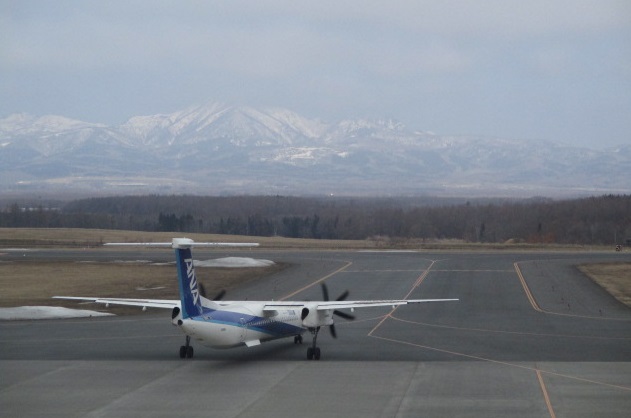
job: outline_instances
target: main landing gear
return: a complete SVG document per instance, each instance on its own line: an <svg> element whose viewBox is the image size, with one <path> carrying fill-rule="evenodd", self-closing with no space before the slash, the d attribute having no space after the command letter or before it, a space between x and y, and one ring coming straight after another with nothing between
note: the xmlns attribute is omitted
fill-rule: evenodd
<svg viewBox="0 0 631 418"><path fill-rule="evenodd" d="M193 347L190 344L190 336L186 335L186 344L180 347L180 349L179 354L181 359L188 358L192 358L194 353Z"/></svg>
<svg viewBox="0 0 631 418"><path fill-rule="evenodd" d="M307 359L310 360L320 360L321 354L320 348L318 347L317 346L317 338L320 328L321 327L316 327L318 328L310 328L309 330L313 336L312 346L307 349Z"/></svg>

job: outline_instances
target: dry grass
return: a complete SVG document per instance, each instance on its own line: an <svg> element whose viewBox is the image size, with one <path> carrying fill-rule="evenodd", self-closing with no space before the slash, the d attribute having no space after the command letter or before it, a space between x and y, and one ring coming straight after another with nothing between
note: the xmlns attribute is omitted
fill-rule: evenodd
<svg viewBox="0 0 631 418"><path fill-rule="evenodd" d="M484 251L506 250L513 251L533 251L544 250L548 251L613 250L609 246L605 247L545 244L534 244L509 242L505 243L470 243L459 240L430 240L378 237L362 240L340 240L300 239L280 237L261 237L171 232L153 232L89 229L52 228L0 228L0 247L51 247L55 246L78 247L92 247L99 246L106 242L170 242L173 237L186 237L197 241L226 242L257 242L266 249L316 249L325 250L389 249L447 250Z"/></svg>
<svg viewBox="0 0 631 418"><path fill-rule="evenodd" d="M176 272L174 265L155 266L138 263L80 263L64 261L35 261L21 262L0 263L0 307L9 307L29 305L47 305L77 307L77 302L50 299L55 295L141 298L146 299L178 299ZM97 247L106 242L168 242L175 236L185 236L197 241L256 242L271 248L293 246L297 248L313 246L308 240L287 240L280 238L259 238L203 234L159 233L132 231L75 229L0 228L0 247L10 248L33 247ZM286 265L277 264L266 268L197 268L198 279L204 286L210 298L224 288L228 291L245 282L282 270ZM119 314L141 312L138 308L112 306L106 310ZM114 251L123 251L122 247L116 247ZM131 252L137 249L129 248Z"/></svg>
<svg viewBox="0 0 631 418"><path fill-rule="evenodd" d="M581 271L606 290L617 299L629 307L631 307L631 263L619 262L621 263L607 263L585 264L578 266Z"/></svg>
<svg viewBox="0 0 631 418"><path fill-rule="evenodd" d="M95 263L59 262L22 262L0 263L0 307L10 307L30 305L35 306L45 306L50 305L77 308L77 302L51 299L52 296L119 297L151 299L179 299L177 284L175 265L147 265L140 263ZM196 268L198 279L205 287L209 298L223 289L229 290L243 283L275 272L285 267L279 264L270 267L260 268ZM119 307L110 307L108 311L119 314L140 312L139 308ZM102 310L100 305L94 309Z"/></svg>
<svg viewBox="0 0 631 418"><path fill-rule="evenodd" d="M192 233L170 232L152 232L90 229L52 228L45 229L31 228L0 228L0 247L48 247L52 246L89 247L99 246L107 242L170 242L173 237L186 237L197 241L220 242L256 242L266 248L354 249L361 248L374 248L380 246L378 242L371 240L336 240L296 239L280 237L261 237Z"/></svg>

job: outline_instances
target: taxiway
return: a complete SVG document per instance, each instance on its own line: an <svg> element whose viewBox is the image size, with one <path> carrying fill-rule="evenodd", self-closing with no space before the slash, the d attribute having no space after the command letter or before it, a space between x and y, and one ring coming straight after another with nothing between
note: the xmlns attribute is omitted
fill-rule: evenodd
<svg viewBox="0 0 631 418"><path fill-rule="evenodd" d="M631 261L630 254L589 253L421 252L272 252L260 249L252 253L255 257L290 263L291 267L273 276L247 284L228 295L228 299L265 300L269 299L320 300L319 281L326 280L332 297L350 288L350 299L460 298L459 302L410 305L394 309L357 309L355 322L336 321L338 339L332 339L324 329L318 341L323 353L320 361L306 361L306 345L294 345L292 339L269 342L258 347L216 351L197 346L194 360L180 360L177 352L185 337L170 323L170 312L151 311L141 316L68 320L0 322L0 403L3 416L131 416L296 417L416 417L421 416L626 417L631 409L631 311L575 269L578 263L606 261ZM76 258L87 260L128 259L172 260L171 251L124 252L118 253L95 250L82 252L42 251L28 253L33 259ZM196 259L206 259L231 255L225 251L195 251Z"/></svg>

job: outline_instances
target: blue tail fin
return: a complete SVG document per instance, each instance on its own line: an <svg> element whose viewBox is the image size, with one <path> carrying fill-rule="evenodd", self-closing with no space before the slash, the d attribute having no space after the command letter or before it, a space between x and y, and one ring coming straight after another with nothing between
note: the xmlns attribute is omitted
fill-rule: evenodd
<svg viewBox="0 0 631 418"><path fill-rule="evenodd" d="M190 248L181 248L175 248L176 256L176 262L178 274L179 291L181 303L182 317L184 319L202 314L201 296L199 290L199 285L196 278L191 250Z"/></svg>

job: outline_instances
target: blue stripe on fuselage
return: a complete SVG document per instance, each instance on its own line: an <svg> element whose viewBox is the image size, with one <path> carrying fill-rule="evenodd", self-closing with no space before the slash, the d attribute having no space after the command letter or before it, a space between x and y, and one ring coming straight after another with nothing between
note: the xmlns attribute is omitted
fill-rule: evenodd
<svg viewBox="0 0 631 418"><path fill-rule="evenodd" d="M238 327L245 327L249 330L255 331L267 334L271 336L288 336L297 335L305 331L302 327L293 325L285 322L269 318L251 315L243 313L223 310L215 310L208 308L203 308L202 314L189 318L197 321L208 322Z"/></svg>

